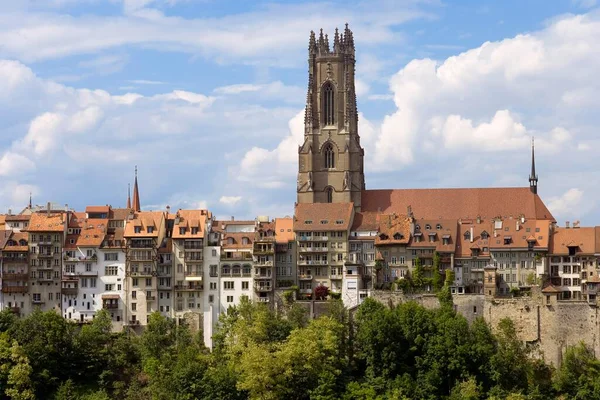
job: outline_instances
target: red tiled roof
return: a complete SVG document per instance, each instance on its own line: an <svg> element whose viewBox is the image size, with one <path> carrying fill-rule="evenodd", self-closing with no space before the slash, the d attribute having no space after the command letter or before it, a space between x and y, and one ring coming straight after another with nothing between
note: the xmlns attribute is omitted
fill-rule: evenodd
<svg viewBox="0 0 600 400"><path fill-rule="evenodd" d="M575 247L578 254L594 254L598 251L596 248L596 228L592 227L568 228L563 228L555 227L555 228L551 236L549 253L553 255L569 255L569 247Z"/></svg>
<svg viewBox="0 0 600 400"><path fill-rule="evenodd" d="M348 230L353 223L354 208L353 203L315 203L313 204L300 204L296 205L294 220L294 231L341 231Z"/></svg>
<svg viewBox="0 0 600 400"><path fill-rule="evenodd" d="M479 216L486 219L497 217L516 217L522 214L529 219L535 219L554 220L554 218L537 194L533 194L527 186L523 188L476 188L420 189L368 190L362 191L361 212L369 212L392 213L406 214L408 207L412 207L413 214L419 218L432 219L444 218L448 219L475 218Z"/></svg>
<svg viewBox="0 0 600 400"><path fill-rule="evenodd" d="M87 206L85 210L86 213L104 213L108 214L110 210L110 208L107 204L107 206Z"/></svg>
<svg viewBox="0 0 600 400"><path fill-rule="evenodd" d="M38 212L31 214L30 224L29 222L28 232L64 232L64 213L60 212L52 212L49 214L46 212Z"/></svg>
<svg viewBox="0 0 600 400"><path fill-rule="evenodd" d="M294 240L293 223L293 218L288 217L286 218L275 218L275 235L277 243L287 243L290 241Z"/></svg>

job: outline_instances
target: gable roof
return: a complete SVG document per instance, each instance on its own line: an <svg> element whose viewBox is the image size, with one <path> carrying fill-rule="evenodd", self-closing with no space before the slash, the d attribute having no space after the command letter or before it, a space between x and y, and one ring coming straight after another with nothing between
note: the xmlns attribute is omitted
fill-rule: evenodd
<svg viewBox="0 0 600 400"><path fill-rule="evenodd" d="M555 227L551 236L549 253L553 255L569 255L569 247L575 247L578 254L592 254L596 253L596 231L595 227L565 228Z"/></svg>
<svg viewBox="0 0 600 400"><path fill-rule="evenodd" d="M437 189L404 189L382 190L363 190L361 200L361 212L397 213L405 214L410 205L414 214L426 219L436 219L443 218L447 219L474 218L478 216L487 219L523 215L529 219L555 220L554 218L537 194L533 194L527 186L518 188L459 188Z"/></svg>
<svg viewBox="0 0 600 400"><path fill-rule="evenodd" d="M289 217L284 218L275 218L275 233L276 243L283 243L287 244L290 241L294 240L293 223L293 218Z"/></svg>
<svg viewBox="0 0 600 400"><path fill-rule="evenodd" d="M375 244L377 245L408 244L410 240L411 219L405 215L387 214L379 215L378 234L375 238ZM397 239L393 238L397 234L401 236Z"/></svg>
<svg viewBox="0 0 600 400"><path fill-rule="evenodd" d="M29 232L63 232L65 228L64 225L65 220L64 213L60 212L52 212L49 214L46 212L36 212L31 215L29 226L27 230Z"/></svg>
<svg viewBox="0 0 600 400"><path fill-rule="evenodd" d="M306 204L297 204L295 209L294 224L294 231L321 231L325 230L332 231L341 231L348 230L352 224L354 209L353 203L322 203Z"/></svg>
<svg viewBox="0 0 600 400"><path fill-rule="evenodd" d="M164 212L160 211L141 211L139 212L135 212L132 219L127 221L125 228L124 237L158 237L161 226L164 224ZM141 227L141 231L138 233L135 232L135 226ZM148 233L148 227L152 227L154 228L152 233Z"/></svg>
<svg viewBox="0 0 600 400"><path fill-rule="evenodd" d="M204 238L207 214L206 210L181 210L180 208L175 216L175 221L177 222L173 227L172 237L175 239L199 239ZM192 235L192 228L198 228L198 232ZM185 228L185 232L181 234L180 228Z"/></svg>

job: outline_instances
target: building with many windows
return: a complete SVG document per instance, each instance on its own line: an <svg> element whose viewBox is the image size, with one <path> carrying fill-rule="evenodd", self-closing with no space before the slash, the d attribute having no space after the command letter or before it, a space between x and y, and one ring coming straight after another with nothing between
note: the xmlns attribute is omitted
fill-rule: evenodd
<svg viewBox="0 0 600 400"><path fill-rule="evenodd" d="M1 302L0 309L8 308L19 315L27 315L32 309L29 290L29 257L28 236L26 232L12 231L0 231L0 244L1 298Z"/></svg>

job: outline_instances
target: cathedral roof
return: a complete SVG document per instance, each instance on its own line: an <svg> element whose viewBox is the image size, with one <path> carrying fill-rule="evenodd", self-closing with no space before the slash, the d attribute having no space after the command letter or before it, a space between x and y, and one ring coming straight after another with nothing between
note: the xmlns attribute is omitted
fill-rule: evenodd
<svg viewBox="0 0 600 400"><path fill-rule="evenodd" d="M405 214L410 205L414 214L420 218L431 219L454 219L482 217L488 219L498 217L507 218L511 216L516 217L523 214L527 219L555 220L538 195L531 192L529 187L523 188L460 188L438 189L404 189L382 190L366 190L362 191L361 212L397 213Z"/></svg>

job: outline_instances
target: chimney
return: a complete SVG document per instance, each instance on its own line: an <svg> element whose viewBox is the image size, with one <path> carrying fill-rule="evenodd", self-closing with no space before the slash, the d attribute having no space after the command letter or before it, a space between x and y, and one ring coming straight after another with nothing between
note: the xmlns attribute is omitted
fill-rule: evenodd
<svg viewBox="0 0 600 400"><path fill-rule="evenodd" d="M523 215L521 215L521 223L525 223L525 216Z"/></svg>
<svg viewBox="0 0 600 400"><path fill-rule="evenodd" d="M579 228L580 226L580 221L578 220L574 222L573 223L573 228Z"/></svg>
<svg viewBox="0 0 600 400"><path fill-rule="evenodd" d="M474 240L474 228L475 227L471 226L470 231L470 242L472 243Z"/></svg>
<svg viewBox="0 0 600 400"><path fill-rule="evenodd" d="M478 225L479 224L481 223L481 216L478 215L476 220Z"/></svg>
<svg viewBox="0 0 600 400"><path fill-rule="evenodd" d="M51 203L49 202L47 202L47 213L49 216L51 208Z"/></svg>
<svg viewBox="0 0 600 400"><path fill-rule="evenodd" d="M69 204L65 203L65 212L68 212L69 210L68 205Z"/></svg>
<svg viewBox="0 0 600 400"><path fill-rule="evenodd" d="M567 221L565 223L566 228L569 228L570 227L570 223L571 222Z"/></svg>
<svg viewBox="0 0 600 400"><path fill-rule="evenodd" d="M12 209L9 208L8 211L8 215L12 215Z"/></svg>
<svg viewBox="0 0 600 400"><path fill-rule="evenodd" d="M518 219L516 222L516 231L519 231L520 229L520 222Z"/></svg>
<svg viewBox="0 0 600 400"><path fill-rule="evenodd" d="M231 216L231 221L235 221L234 216Z"/></svg>

